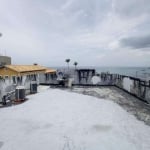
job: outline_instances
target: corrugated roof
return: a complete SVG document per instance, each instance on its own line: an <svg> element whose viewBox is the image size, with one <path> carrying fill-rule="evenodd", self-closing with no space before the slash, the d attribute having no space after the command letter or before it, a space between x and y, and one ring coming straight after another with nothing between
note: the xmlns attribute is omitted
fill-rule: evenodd
<svg viewBox="0 0 150 150"><path fill-rule="evenodd" d="M46 73L55 73L56 71L57 70L47 68L45 72Z"/></svg>
<svg viewBox="0 0 150 150"><path fill-rule="evenodd" d="M5 67L10 69L19 73L26 72L39 71L45 71L46 69L47 68L42 66L36 65L6 65Z"/></svg>

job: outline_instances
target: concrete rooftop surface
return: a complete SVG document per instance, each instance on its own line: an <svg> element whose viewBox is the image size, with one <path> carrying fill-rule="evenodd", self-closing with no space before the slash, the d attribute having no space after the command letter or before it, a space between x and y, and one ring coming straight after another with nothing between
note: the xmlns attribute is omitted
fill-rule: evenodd
<svg viewBox="0 0 150 150"><path fill-rule="evenodd" d="M147 104L135 97L127 93L122 90L117 88L118 87L110 86L103 86L101 87L75 87L71 89L67 89L68 91L80 93L86 95L88 95L96 97L102 99L100 98L107 100L113 101L118 104L128 112L136 117L138 120L143 121L146 123L144 124L150 125L150 105Z"/></svg>

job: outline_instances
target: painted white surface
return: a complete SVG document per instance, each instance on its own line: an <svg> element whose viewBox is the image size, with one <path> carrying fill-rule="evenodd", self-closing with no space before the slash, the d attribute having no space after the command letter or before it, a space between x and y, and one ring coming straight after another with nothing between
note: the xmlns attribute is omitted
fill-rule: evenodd
<svg viewBox="0 0 150 150"><path fill-rule="evenodd" d="M72 87L72 84L74 80L74 78L69 78L68 81L68 87Z"/></svg>
<svg viewBox="0 0 150 150"><path fill-rule="evenodd" d="M42 92L47 90L50 89L50 86L46 86L40 85L37 87L37 90L38 92Z"/></svg>
<svg viewBox="0 0 150 150"><path fill-rule="evenodd" d="M128 91L132 90L131 89L132 86L133 88L133 80L130 80L130 78L124 78L123 81L123 88L127 90Z"/></svg>
<svg viewBox="0 0 150 150"><path fill-rule="evenodd" d="M25 87L23 86L17 86L16 89L25 89Z"/></svg>
<svg viewBox="0 0 150 150"><path fill-rule="evenodd" d="M1 150L42 150L40 149L47 150L117 150L150 150L150 127L139 121L112 101L94 98L94 97L73 93L68 92L55 89L47 89L47 90L37 94L28 96L29 100L23 104L12 107L5 108L0 110L0 116L1 120L0 127L0 144Z"/></svg>
<svg viewBox="0 0 150 150"><path fill-rule="evenodd" d="M93 76L91 81L92 81L93 84L97 84L101 81L100 77L96 76Z"/></svg>

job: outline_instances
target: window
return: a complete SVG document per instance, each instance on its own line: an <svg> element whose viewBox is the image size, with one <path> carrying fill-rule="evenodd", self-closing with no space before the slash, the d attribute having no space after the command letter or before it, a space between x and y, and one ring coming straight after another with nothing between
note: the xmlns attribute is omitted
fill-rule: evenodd
<svg viewBox="0 0 150 150"><path fill-rule="evenodd" d="M22 82L22 75L21 77L17 77L17 84L20 84L21 86Z"/></svg>
<svg viewBox="0 0 150 150"><path fill-rule="evenodd" d="M30 75L26 75L28 76L26 78L28 82L30 79Z"/></svg>
<svg viewBox="0 0 150 150"><path fill-rule="evenodd" d="M36 74L32 74L34 75L31 75L31 81L36 81L37 77L36 78Z"/></svg>
<svg viewBox="0 0 150 150"><path fill-rule="evenodd" d="M6 81L8 78L9 80L9 76L5 76Z"/></svg>
<svg viewBox="0 0 150 150"><path fill-rule="evenodd" d="M14 84L16 84L16 76L12 76L13 85Z"/></svg>
<svg viewBox="0 0 150 150"><path fill-rule="evenodd" d="M50 80L49 79L49 74L45 74L46 81Z"/></svg>
<svg viewBox="0 0 150 150"><path fill-rule="evenodd" d="M37 81L37 75L35 74L31 75L27 75L27 80L30 81Z"/></svg>
<svg viewBox="0 0 150 150"><path fill-rule="evenodd" d="M33 81L36 81L37 79L37 75L36 74L32 75L34 76L33 79Z"/></svg>

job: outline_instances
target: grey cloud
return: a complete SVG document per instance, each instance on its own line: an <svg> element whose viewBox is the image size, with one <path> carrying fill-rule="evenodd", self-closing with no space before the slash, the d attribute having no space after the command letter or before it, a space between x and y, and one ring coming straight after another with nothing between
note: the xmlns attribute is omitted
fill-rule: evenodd
<svg viewBox="0 0 150 150"><path fill-rule="evenodd" d="M122 16L127 17L137 17L142 15L145 14L149 15L150 11L150 0L129 0L131 1L127 0L113 0L114 8L114 9L116 12L117 13Z"/></svg>
<svg viewBox="0 0 150 150"><path fill-rule="evenodd" d="M75 16L78 15L75 19L76 23L79 25L90 26L94 26L99 20L104 19L104 18L110 10L111 8L111 0L81 0L74 0L71 5L70 5L65 9L63 10L66 16L69 16L67 17L72 18L75 14Z"/></svg>
<svg viewBox="0 0 150 150"><path fill-rule="evenodd" d="M120 42L123 47L128 47L134 49L143 49L141 48L145 49L143 48L149 48L150 46L150 35L145 35L147 36L137 37L131 37L125 38L120 40Z"/></svg>
<svg viewBox="0 0 150 150"><path fill-rule="evenodd" d="M125 38L120 41L123 47L139 48L144 47L149 47L149 42L148 40L150 36L140 38L134 35L149 33L150 17L140 17L145 19L143 20L137 17L144 14L148 14L150 7L150 0L77 0L20 0L1 0L0 11L0 31L3 35L0 39L0 45L1 51L6 49L8 54L13 57L14 63L23 64L36 62L47 65L60 65L67 57L76 60L82 64L91 65L99 65L103 62L106 63L106 57L102 60L102 56L110 55L108 62L109 64L114 63L114 58L116 58L116 54L111 50L113 46L109 48L109 43L113 43L115 48L116 46L115 41L121 38L119 37L135 36L131 38ZM138 63L145 62L145 57L149 56L143 51L143 59L139 59L135 54L135 59ZM123 58L125 54L128 56L128 51L121 51L121 53L117 54L119 58ZM119 15L127 17L119 17ZM150 61L147 62L149 66ZM132 19L130 17L136 17Z"/></svg>

